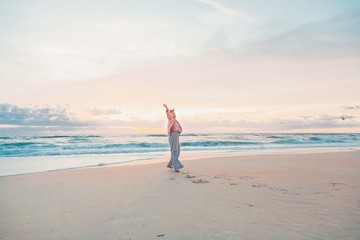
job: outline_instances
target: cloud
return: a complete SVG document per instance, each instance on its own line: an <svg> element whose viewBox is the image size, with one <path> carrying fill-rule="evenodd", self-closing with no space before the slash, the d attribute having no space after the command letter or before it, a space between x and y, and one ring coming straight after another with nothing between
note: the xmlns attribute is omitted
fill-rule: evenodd
<svg viewBox="0 0 360 240"><path fill-rule="evenodd" d="M307 116L297 119L283 120L279 120L277 124L278 128L283 130L302 129L327 129L331 128L335 129L337 128L352 127L360 127L360 122L354 120L356 117L348 115L343 116L327 115L323 115L319 117L311 117ZM342 120L341 116L345 118L345 120Z"/></svg>
<svg viewBox="0 0 360 240"><path fill-rule="evenodd" d="M218 52L225 51L228 49L231 49L229 38L228 34L223 30L225 29L219 29L215 31L213 36L211 37L213 38L209 38L207 42L206 41L201 49L202 52L207 53L213 52L214 53Z"/></svg>
<svg viewBox="0 0 360 240"><path fill-rule="evenodd" d="M0 104L0 135L5 135L40 134L44 135L60 134L64 133L69 134L103 134L126 133L136 132L140 129L147 129L154 132L159 131L159 129L165 128L165 120L149 120L133 117L129 120L115 120L109 119L87 120L82 120L78 119L68 112L69 108L64 108L60 106L55 107L43 106L20 107L16 105L5 103ZM88 110L95 115L105 115L122 114L121 110L114 108L107 108L103 109L93 108Z"/></svg>
<svg viewBox="0 0 360 240"><path fill-rule="evenodd" d="M291 56L292 55L298 56L325 57L337 57L360 56L360 9L352 9L354 10L344 12L326 20L312 22L310 23L301 25L272 35L262 40L243 45L243 49L253 51L260 53L269 53L279 55ZM271 29L275 26L266 26Z"/></svg>
<svg viewBox="0 0 360 240"><path fill-rule="evenodd" d="M93 109L89 109L89 113L90 112L94 115L113 115L122 114L122 111L118 109L114 108L101 109L97 108L91 108Z"/></svg>
<svg viewBox="0 0 360 240"><path fill-rule="evenodd" d="M350 110L360 110L360 105L356 105L352 106L342 106L342 108Z"/></svg>
<svg viewBox="0 0 360 240"><path fill-rule="evenodd" d="M198 0L196 1L201 2L208 5L225 14L229 15L238 16L240 15L239 12L238 12L223 5L214 1L210 0Z"/></svg>
<svg viewBox="0 0 360 240"><path fill-rule="evenodd" d="M95 27L96 27L102 30L112 32L123 32L144 31L164 31L169 30L174 28L167 22L163 20L155 19L140 20L132 19L126 19L112 18L114 19L110 19L103 21L95 23Z"/></svg>
<svg viewBox="0 0 360 240"><path fill-rule="evenodd" d="M293 131L298 132L310 131L313 129L317 131L320 130L336 129L353 128L360 127L360 122L355 120L355 117L351 116L344 116L345 120L341 120L341 116L329 115L323 115L319 117L313 117L307 116L291 119L273 119L269 121L251 121L243 120L231 121L227 120L209 121L200 121L186 120L182 121L184 128L191 132L193 131L216 132L232 132L236 131L241 132L272 132L276 131L293 132Z"/></svg>
<svg viewBox="0 0 360 240"><path fill-rule="evenodd" d="M128 120L106 119L90 121L78 120L70 115L67 108L55 107L19 107L13 104L0 104L0 134L4 135L15 134L60 134L64 133L75 134L106 134L144 132L145 130L149 132L163 132L166 128L166 119L162 118L150 120L134 116ZM317 117L305 116L288 119L284 118L265 121L253 120L245 120L245 118L238 120L229 120L221 118L217 120L202 119L200 114L196 119L189 117L180 118L180 121L186 133L197 132L301 132L338 130L354 131L360 127L360 123L357 117L350 115L322 115ZM97 115L109 114L117 114L122 112L120 110L111 108L105 109L100 109L95 108L91 109ZM343 116L346 120L341 120Z"/></svg>
<svg viewBox="0 0 360 240"><path fill-rule="evenodd" d="M0 105L0 124L8 125L23 126L45 126L49 127L58 126L81 126L88 125L76 119L72 119L66 108L56 107L57 108L45 107L19 107L15 105L5 103Z"/></svg>
<svg viewBox="0 0 360 240"><path fill-rule="evenodd" d="M200 19L204 22L213 25L222 25L231 23L235 22L240 18L250 21L251 19L245 15L233 9L227 7L217 2L210 0L195 0L197 1L205 4L215 9L216 10L215 12L211 12L200 16Z"/></svg>

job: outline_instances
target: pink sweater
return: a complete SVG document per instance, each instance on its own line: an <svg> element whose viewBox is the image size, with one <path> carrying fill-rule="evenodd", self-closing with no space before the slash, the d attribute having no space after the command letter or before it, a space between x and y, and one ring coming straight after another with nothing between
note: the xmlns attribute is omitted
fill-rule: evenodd
<svg viewBox="0 0 360 240"><path fill-rule="evenodd" d="M168 125L167 129L169 136L171 133L172 132L176 132L181 133L183 131L181 126L179 122L174 118L173 118L168 121Z"/></svg>
<svg viewBox="0 0 360 240"><path fill-rule="evenodd" d="M181 133L183 131L181 126L179 122L174 118L172 117L170 112L167 112L168 119L169 119L167 127L168 136L169 135L172 133L170 132L176 132Z"/></svg>

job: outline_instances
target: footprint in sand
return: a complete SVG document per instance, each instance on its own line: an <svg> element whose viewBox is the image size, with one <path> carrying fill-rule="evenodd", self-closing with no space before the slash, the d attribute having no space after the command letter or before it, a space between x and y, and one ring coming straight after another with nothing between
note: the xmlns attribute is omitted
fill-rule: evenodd
<svg viewBox="0 0 360 240"><path fill-rule="evenodd" d="M196 178L196 176L187 175L184 177L189 179L192 178Z"/></svg>
<svg viewBox="0 0 360 240"><path fill-rule="evenodd" d="M331 186L342 185L346 185L346 183L342 183L332 182L330 184Z"/></svg>
<svg viewBox="0 0 360 240"><path fill-rule="evenodd" d="M240 180L245 180L254 179L257 177L247 176L242 176L238 178L242 179Z"/></svg>
<svg viewBox="0 0 360 240"><path fill-rule="evenodd" d="M206 180L198 179L200 180L192 180L192 183L210 183L210 181Z"/></svg>
<svg viewBox="0 0 360 240"><path fill-rule="evenodd" d="M320 194L330 194L330 192L314 192L313 194L317 195Z"/></svg>

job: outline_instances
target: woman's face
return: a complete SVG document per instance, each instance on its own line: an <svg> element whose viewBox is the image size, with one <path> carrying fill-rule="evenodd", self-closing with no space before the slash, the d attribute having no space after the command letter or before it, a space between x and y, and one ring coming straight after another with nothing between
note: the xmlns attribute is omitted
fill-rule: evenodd
<svg viewBox="0 0 360 240"><path fill-rule="evenodd" d="M171 110L171 115L172 113L173 118L177 118L176 117L175 111Z"/></svg>

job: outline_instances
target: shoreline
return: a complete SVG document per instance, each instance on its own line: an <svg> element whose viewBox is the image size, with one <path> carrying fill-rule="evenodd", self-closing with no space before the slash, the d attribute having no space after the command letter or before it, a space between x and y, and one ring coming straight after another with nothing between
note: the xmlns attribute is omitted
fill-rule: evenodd
<svg viewBox="0 0 360 240"><path fill-rule="evenodd" d="M0 178L14 176L43 173L49 172L68 171L79 170L93 168L116 167L139 165L145 165L149 164L167 162L169 152L167 155L155 158L139 159L117 162L113 160L121 158L126 158L127 156L116 154L81 155L65 156L42 156L18 157L0 158L0 161L11 161L10 165L15 161L20 161L20 164L24 165L24 161L30 160L31 162L38 165L45 164L46 167L50 163L44 163L51 159L55 159L59 162L66 162L70 159L84 161L99 161L96 159L107 159L115 162L106 163L106 161L101 161L97 163L83 166L73 166L62 168L56 168L36 171L26 170L26 172L22 172L6 174L0 172ZM292 148L276 149L248 150L241 152L204 151L186 151L181 153L180 161L188 161L220 157L231 157L254 156L285 154L301 154L324 153L349 152L356 151L360 151L360 147L352 147L328 147L306 148Z"/></svg>
<svg viewBox="0 0 360 240"><path fill-rule="evenodd" d="M49 240L72 239L189 239L290 239L299 240L322 239L358 239L360 235L360 172L360 151L349 152L301 154L278 154L218 157L185 161L187 167L179 173L166 169L162 162L150 164L89 168L71 171L61 171L3 177L0 181L0 239L45 239Z"/></svg>

